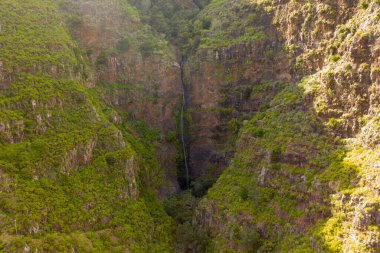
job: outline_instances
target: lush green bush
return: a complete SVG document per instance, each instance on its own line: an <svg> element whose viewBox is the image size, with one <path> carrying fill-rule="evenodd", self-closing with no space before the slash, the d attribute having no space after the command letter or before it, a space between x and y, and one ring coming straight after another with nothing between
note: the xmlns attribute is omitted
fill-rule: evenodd
<svg viewBox="0 0 380 253"><path fill-rule="evenodd" d="M128 51L129 47L130 49L131 43L130 38L126 37L127 38L123 38L118 41L116 47L119 51L124 52Z"/></svg>

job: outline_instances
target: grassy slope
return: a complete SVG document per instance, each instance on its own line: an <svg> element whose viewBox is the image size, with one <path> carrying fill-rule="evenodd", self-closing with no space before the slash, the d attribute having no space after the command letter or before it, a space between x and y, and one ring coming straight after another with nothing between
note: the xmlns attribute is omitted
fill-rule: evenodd
<svg viewBox="0 0 380 253"><path fill-rule="evenodd" d="M335 108L318 107L325 98L331 96L331 90L326 90L322 80L317 79L322 75L318 73L311 78L305 78L302 82L291 84L272 100L268 109L256 115L241 128L234 160L200 203L196 216L200 224L208 230L213 241L207 250L211 252L289 252L314 252L318 250L325 252L345 252L357 250L359 252L376 252L379 228L372 216L378 209L378 197L374 194L377 168L369 162L378 160L378 147L364 147L360 139L342 140L330 136L340 135L339 123L344 121L345 113L340 118L331 120L316 117L335 110L345 111L340 106L346 102L332 104ZM248 5L246 1L227 1L215 0L199 15L199 21L216 14L219 18L213 20L210 29L202 31L200 49L214 49L257 40L247 30L243 20L233 16L243 12L225 11ZM332 62L333 73L339 74L338 63L344 65L345 61L336 63L340 58L329 60L329 49L338 45L340 55L345 53L345 47L369 32L373 38L377 38L372 29L356 32L353 27L361 26L356 22L361 22L360 16L369 17L369 23L376 17L376 2L372 5L360 3L353 20L347 23L349 34L344 45L337 43L338 38L321 43L328 62ZM372 126L378 122L377 116L367 115ZM351 63L354 67L354 75L362 71ZM356 119L368 113L358 110L363 115L355 115ZM310 99L314 99L314 105L309 105ZM267 4L265 10L272 11ZM308 63L304 62L301 67L306 67ZM356 239L348 238L351 233ZM247 20L254 20L254 15ZM356 229L362 230L359 234Z"/></svg>
<svg viewBox="0 0 380 253"><path fill-rule="evenodd" d="M346 151L323 134L323 127L310 112L303 109L302 96L302 89L295 85L290 85L271 102L271 108L264 112L258 114L243 126L240 133L237 151L231 165L222 175L200 204L198 217L202 217L202 211L210 212L209 208L217 208L213 211L224 225L222 232L210 225L214 240L213 251L224 251L233 249L254 252L259 249L265 252L270 252L278 250L286 251L299 245L300 249L311 251L308 238L302 236L317 220L329 216L329 189L325 186L331 181L340 180L339 189L349 188L350 180L356 176L356 167L343 161ZM321 241L316 241L317 246L323 248ZM208 223L207 219L201 223Z"/></svg>
<svg viewBox="0 0 380 253"><path fill-rule="evenodd" d="M62 252L74 250L78 252L99 252L103 251L124 252L126 248L134 252L150 251L155 252L170 251L172 223L163 210L162 206L154 200L153 195L144 189L158 179L145 177L155 164L144 162L136 147L140 141L132 136L128 136L129 142L120 135L120 130L110 123L103 114L96 96L90 94L79 81L83 67L79 56L75 54L75 45L62 25L62 20L54 3L47 0L34 0L32 1L1 1L0 6L0 14L2 22L0 57L4 67L3 71L7 84L0 94L0 120L1 124L0 165L0 222L1 226L0 249L4 252L13 252L28 248L33 252L37 249L44 252Z"/></svg>

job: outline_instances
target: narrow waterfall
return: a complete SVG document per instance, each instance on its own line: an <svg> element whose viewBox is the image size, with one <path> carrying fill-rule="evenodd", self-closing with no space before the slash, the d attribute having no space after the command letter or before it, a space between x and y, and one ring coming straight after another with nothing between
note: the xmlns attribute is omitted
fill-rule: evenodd
<svg viewBox="0 0 380 253"><path fill-rule="evenodd" d="M189 188L190 186L190 173L189 169L187 152L186 147L185 136L184 129L185 125L185 121L184 117L186 106L186 89L184 79L184 60L182 60L180 64L181 77L182 95L182 102L180 119L181 137L182 148L183 152L185 169L186 175L186 187Z"/></svg>

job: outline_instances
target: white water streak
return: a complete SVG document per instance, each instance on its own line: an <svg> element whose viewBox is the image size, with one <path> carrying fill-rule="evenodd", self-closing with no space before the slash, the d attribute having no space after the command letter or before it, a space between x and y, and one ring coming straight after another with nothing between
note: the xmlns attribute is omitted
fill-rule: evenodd
<svg viewBox="0 0 380 253"><path fill-rule="evenodd" d="M183 152L184 160L186 175L186 186L189 187L189 177L190 177L189 173L189 169L187 156L185 140L184 131L184 113L186 105L186 91L183 76L183 66L184 62L181 62L180 69L181 67L181 77L182 95L182 99L181 114L180 118L181 138L182 148Z"/></svg>

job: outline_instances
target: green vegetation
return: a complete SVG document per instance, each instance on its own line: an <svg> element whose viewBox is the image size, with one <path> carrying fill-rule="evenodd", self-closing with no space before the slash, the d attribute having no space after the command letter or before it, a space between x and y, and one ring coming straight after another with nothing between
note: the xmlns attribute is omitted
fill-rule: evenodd
<svg viewBox="0 0 380 253"><path fill-rule="evenodd" d="M127 37L120 39L117 43L116 48L122 52L127 52L131 45L130 39Z"/></svg>
<svg viewBox="0 0 380 253"><path fill-rule="evenodd" d="M140 10L143 22L150 25L158 36L164 34L167 41L171 42L171 44L177 47L183 56L187 56L193 48L193 44L199 39L194 35L195 27L193 27L193 20L198 12L210 1L208 0L204 0L194 1L194 3L182 3L181 1L169 0L157 0L152 2L151 6L147 8L139 1L132 0L131 2ZM207 27L211 24L205 20L204 26Z"/></svg>
<svg viewBox="0 0 380 253"><path fill-rule="evenodd" d="M156 200L153 194L160 185L160 169L152 153L153 146L144 140L155 138L151 131L138 123L134 125L141 135L131 135L124 127L119 129L109 122L97 97L79 82L85 68L78 49L65 30L55 3L48 0L2 1L0 5L0 18L2 22L2 32L0 36L0 60L3 64L7 84L0 92L0 183L0 220L1 226L0 247L2 252L16 252L24 250L51 252L106 252L124 252L128 250L132 252L169 252L172 247L173 220L166 215L161 203ZM126 42L121 42L119 50L126 50Z"/></svg>
<svg viewBox="0 0 380 253"><path fill-rule="evenodd" d="M227 1L214 0L199 14L195 23L196 30L195 33L201 36L199 47L201 49L216 49L231 46L238 44L249 44L253 42L258 42L266 40L267 36L264 29L263 21L266 14L265 7L267 3L258 3L246 1L240 1L232 3L232 4Z"/></svg>
<svg viewBox="0 0 380 253"><path fill-rule="evenodd" d="M338 62L340 60L340 56L338 55L333 55L330 57L330 61L334 62Z"/></svg>
<svg viewBox="0 0 380 253"><path fill-rule="evenodd" d="M205 252L208 244L208 238L206 232L203 228L194 226L193 223L193 217L194 211L198 204L199 199L193 196L191 192L187 190L183 192L177 196L174 196L165 201L165 209L168 214L175 219L177 224L177 228L175 232L175 252L186 252L190 249L194 249L198 252Z"/></svg>
<svg viewBox="0 0 380 253"><path fill-rule="evenodd" d="M336 183L337 189L344 191L353 187L358 173L358 168L345 158L347 152L342 148L338 148L342 145L330 139L322 132L323 127L311 113L302 109L302 87L292 84L287 87L271 101L269 109L254 116L241 130L234 159L205 197L201 200L198 211L212 214L213 221L223 219L225 224L221 227L201 218L200 223L204 225L211 234L212 242L209 247L216 251L236 252L236 248L243 247L249 252L259 250L265 252L296 250L294 252L313 252L313 248L308 242L308 237L312 235L320 239L328 224L334 220L335 216L324 225L318 225L305 236L301 233L306 227L322 218L328 218L330 214L328 199L330 192L324 188L327 184ZM316 244L327 252L333 251L329 241L325 246L321 239ZM224 217L236 217L231 220L224 220ZM305 205L302 209L297 205L301 202ZM215 210L216 204L218 213L209 209ZM234 236L227 240L226 236ZM225 243L231 241L235 244Z"/></svg>
<svg viewBox="0 0 380 253"><path fill-rule="evenodd" d="M59 73L63 76L68 73L72 72L74 67L78 64L73 50L69 50L75 46L70 37L65 31L65 27L61 25L60 15L56 8L55 4L50 1L39 1L37 6L35 1L29 1L25 2L5 0L0 3L1 15L4 18L2 24L2 34L0 35L1 53L1 57L6 73L15 74L25 71L41 72L47 72L53 74ZM29 40L32 36L33 40Z"/></svg>
<svg viewBox="0 0 380 253"><path fill-rule="evenodd" d="M380 128L376 85L380 71L377 60L378 0L355 1L342 7L335 3L316 3L312 1L226 0L200 0L188 1L166 0L143 1L133 0L104 1L38 0L1 0L0 8L0 252L314 252L377 252L380 234L377 216L379 212L378 180L380 155ZM215 116L220 124L212 129L212 138L223 164L234 153L230 165L222 173L217 161L199 176L191 178L191 186L187 189L182 152L173 158L178 168L161 168L157 156L161 143L169 143L180 151L178 107L170 131L161 131L137 117L148 110L147 104L157 106L165 115L174 102L163 99L159 80L164 72L159 65L154 75L134 76L134 63L141 67L141 73L151 64L170 66L179 59L188 61L184 70L189 85L210 84L210 94L218 98L199 102L198 112ZM176 188L169 185L171 196L163 190L168 176L167 171L171 171L183 191L175 194ZM192 140L193 123L188 111L185 115L185 138L189 144ZM97 77L109 74L111 62L116 73L110 82ZM79 48L84 29L91 48ZM99 81L92 89L84 85L95 80Z"/></svg>
<svg viewBox="0 0 380 253"><path fill-rule="evenodd" d="M165 35L168 41L179 48L182 55L186 57L192 53L196 48L205 49L215 49L240 44L248 44L253 42L266 40L267 36L264 30L262 20L266 12L264 9L267 4L266 2L256 3L245 1L238 1L231 7L225 8L226 1L216 0L212 1L208 4L209 0L189 6L173 0L161 0L159 1L154 1L151 6L147 8L137 1L131 1L140 11L142 16L142 21L151 25L156 33Z"/></svg>

